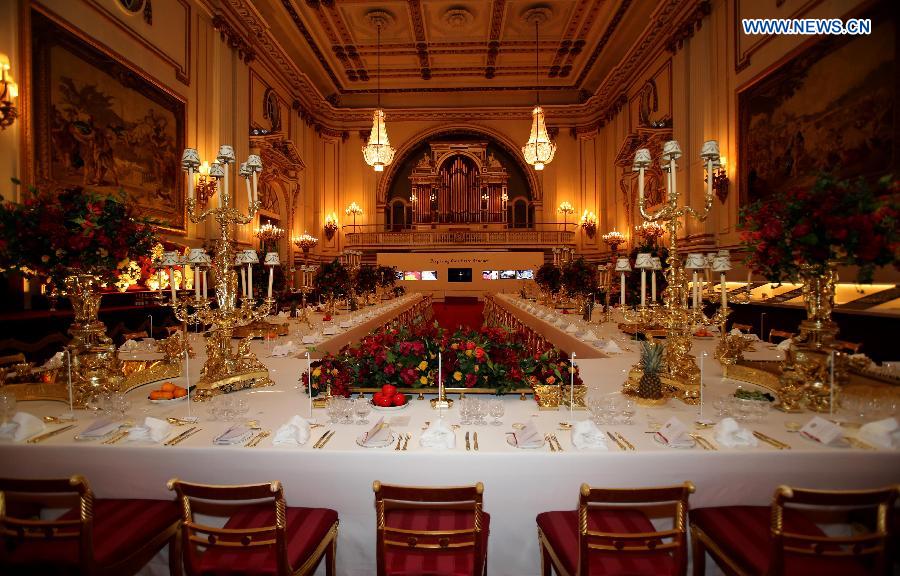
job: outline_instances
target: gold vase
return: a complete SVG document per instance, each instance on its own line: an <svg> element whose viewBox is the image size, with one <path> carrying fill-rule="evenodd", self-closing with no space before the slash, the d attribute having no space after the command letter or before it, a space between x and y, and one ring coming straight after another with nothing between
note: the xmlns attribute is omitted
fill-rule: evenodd
<svg viewBox="0 0 900 576"><path fill-rule="evenodd" d="M100 291L99 280L96 276L89 274L73 274L65 279L66 290L74 311L74 320L69 332L72 337L68 347L71 354L73 395L74 403L82 408L91 397L98 393L119 391L123 380L114 344L106 334L106 326L97 318L102 295Z"/></svg>
<svg viewBox="0 0 900 576"><path fill-rule="evenodd" d="M828 361L834 351L834 342L839 328L832 318L837 278L836 263L828 262L824 270L808 265L801 267L800 277L802 284L802 293L807 316L800 324L800 331L783 362L780 380L779 407L786 411L797 411L803 403L809 409L819 412L828 412L832 409L831 403L838 391L838 386L846 378L846 356L835 353L833 376L835 389L832 393L832 370Z"/></svg>

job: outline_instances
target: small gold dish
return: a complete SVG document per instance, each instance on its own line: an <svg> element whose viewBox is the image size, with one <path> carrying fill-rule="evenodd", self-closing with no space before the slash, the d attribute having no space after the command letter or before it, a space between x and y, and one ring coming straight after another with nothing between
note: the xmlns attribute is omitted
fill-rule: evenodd
<svg viewBox="0 0 900 576"><path fill-rule="evenodd" d="M785 421L784 425L787 431L790 432L795 433L800 431L802 427L802 423L795 421Z"/></svg>

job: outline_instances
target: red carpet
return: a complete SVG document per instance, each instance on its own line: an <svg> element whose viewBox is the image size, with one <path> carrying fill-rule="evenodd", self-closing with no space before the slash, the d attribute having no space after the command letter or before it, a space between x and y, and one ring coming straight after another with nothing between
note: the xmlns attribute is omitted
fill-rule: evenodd
<svg viewBox="0 0 900 576"><path fill-rule="evenodd" d="M443 303L433 303L434 317L440 326L452 332L461 326L475 330L480 329L484 321L483 312L484 304L475 297L447 297Z"/></svg>

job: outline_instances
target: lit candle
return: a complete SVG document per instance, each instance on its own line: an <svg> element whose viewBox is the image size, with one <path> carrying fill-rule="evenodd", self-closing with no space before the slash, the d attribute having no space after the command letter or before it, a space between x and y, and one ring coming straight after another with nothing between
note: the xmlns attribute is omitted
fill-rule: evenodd
<svg viewBox="0 0 900 576"><path fill-rule="evenodd" d="M173 305L177 301L173 269L169 266L168 271L172 300Z"/></svg>
<svg viewBox="0 0 900 576"><path fill-rule="evenodd" d="M620 303L620 306L624 308L626 303L626 287L625 274L623 271L621 274Z"/></svg>
<svg viewBox="0 0 900 576"><path fill-rule="evenodd" d="M157 271L157 276L158 282L157 293L161 293L163 285L163 273L161 268L160 267Z"/></svg>
<svg viewBox="0 0 900 576"><path fill-rule="evenodd" d="M252 264L248 264L247 267L248 274L247 291L247 297L251 299L253 298L253 271Z"/></svg>
<svg viewBox="0 0 900 576"><path fill-rule="evenodd" d="M241 281L243 289L243 293L245 299L249 297L247 288L247 284L246 271L244 268L241 268Z"/></svg>
<svg viewBox="0 0 900 576"><path fill-rule="evenodd" d="M199 300L200 296L200 273L199 266L194 266L194 278L195 298Z"/></svg>
<svg viewBox="0 0 900 576"><path fill-rule="evenodd" d="M307 350L306 356L308 367L307 373L308 377L308 391L309 411L310 419L312 419L313 407L313 400L311 380L312 376L310 354Z"/></svg>
<svg viewBox="0 0 900 576"><path fill-rule="evenodd" d="M656 270L654 268L651 273L652 274L651 279L651 302L656 302L657 296Z"/></svg>
<svg viewBox="0 0 900 576"><path fill-rule="evenodd" d="M203 294L204 298L208 297L207 271L205 268L202 273L203 290Z"/></svg>
<svg viewBox="0 0 900 576"><path fill-rule="evenodd" d="M267 294L267 298L270 299L272 298L273 280L273 274L274 266L269 266L268 287Z"/></svg>
<svg viewBox="0 0 900 576"><path fill-rule="evenodd" d="M721 306L724 310L727 306L727 295L726 280L726 276L725 272L721 272Z"/></svg>

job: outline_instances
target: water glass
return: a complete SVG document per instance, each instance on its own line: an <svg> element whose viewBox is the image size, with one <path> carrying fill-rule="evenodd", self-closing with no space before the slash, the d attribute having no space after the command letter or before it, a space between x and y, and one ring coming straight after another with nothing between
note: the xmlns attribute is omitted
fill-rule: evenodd
<svg viewBox="0 0 900 576"><path fill-rule="evenodd" d="M630 425L634 424L633 419L636 413L636 406L634 401L626 398L621 405L622 423L626 425Z"/></svg>
<svg viewBox="0 0 900 576"><path fill-rule="evenodd" d="M7 423L12 418L15 413L17 401L15 395L11 393L0 393L0 424Z"/></svg>
<svg viewBox="0 0 900 576"><path fill-rule="evenodd" d="M341 424L353 424L354 418L353 419L355 405L354 404L354 400L349 398L343 398L343 401L341 405Z"/></svg>
<svg viewBox="0 0 900 576"><path fill-rule="evenodd" d="M334 396L329 398L327 404L326 412L328 416L330 424L338 424L341 414L341 405L342 397Z"/></svg>
<svg viewBox="0 0 900 576"><path fill-rule="evenodd" d="M355 412L358 418L358 424L362 424L364 425L369 423L368 417L371 412L372 408L369 400L365 398L357 398L354 402Z"/></svg>
<svg viewBox="0 0 900 576"><path fill-rule="evenodd" d="M459 399L459 403L460 423L463 425L468 425L472 423L472 418L471 405L472 399L468 397Z"/></svg>
<svg viewBox="0 0 900 576"><path fill-rule="evenodd" d="M503 401L499 399L494 399L490 401L489 408L489 413L492 418L495 418L491 425L497 426L502 425L501 420L505 412L505 407Z"/></svg>

